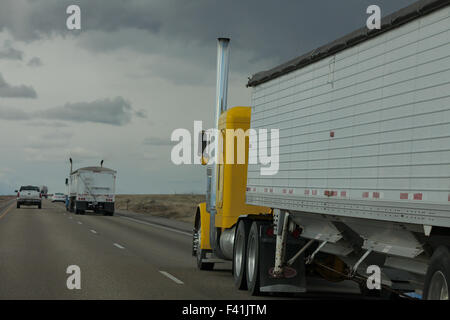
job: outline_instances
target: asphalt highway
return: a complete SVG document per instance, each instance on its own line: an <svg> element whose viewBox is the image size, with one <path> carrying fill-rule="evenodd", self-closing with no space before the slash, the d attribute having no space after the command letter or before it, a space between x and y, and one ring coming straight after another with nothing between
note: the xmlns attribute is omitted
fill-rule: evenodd
<svg viewBox="0 0 450 320"><path fill-rule="evenodd" d="M87 212L85 216L66 212L63 204L44 200L41 211L35 207L23 207L16 210L15 201L10 202L0 209L0 299L274 299L283 299L287 297L252 297L245 291L236 290L233 284L230 263L216 264L214 271L200 271L196 269L195 259L191 255L191 234L189 225L167 219L155 218L129 213L119 213L111 217ZM319 281L311 284L311 293L295 299L338 298L360 298L357 286L352 283L337 284ZM78 266L80 271L80 289L68 289L67 282L72 272L66 273L69 266ZM321 291L334 292L325 294Z"/></svg>

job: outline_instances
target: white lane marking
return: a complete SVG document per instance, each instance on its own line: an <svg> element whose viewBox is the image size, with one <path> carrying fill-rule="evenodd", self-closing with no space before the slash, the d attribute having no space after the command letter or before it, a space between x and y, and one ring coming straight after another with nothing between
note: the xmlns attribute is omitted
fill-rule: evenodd
<svg viewBox="0 0 450 320"><path fill-rule="evenodd" d="M81 225L83 223L79 221L77 223Z"/></svg>
<svg viewBox="0 0 450 320"><path fill-rule="evenodd" d="M114 246L115 246L120 249L126 249L124 247L119 244L115 243L114 242Z"/></svg>
<svg viewBox="0 0 450 320"><path fill-rule="evenodd" d="M169 273L164 271L158 271L162 274L173 281L178 284L183 284L185 283L175 277Z"/></svg>
<svg viewBox="0 0 450 320"><path fill-rule="evenodd" d="M95 234L97 234L97 232L95 230L91 229L90 231Z"/></svg>
<svg viewBox="0 0 450 320"><path fill-rule="evenodd" d="M127 219L135 222L138 223L149 225L154 227L162 229L185 235L191 237L192 235L192 233L190 233L182 231L168 227L163 226L156 224L151 223L146 221L143 221L131 218L130 217L120 216L120 218Z"/></svg>

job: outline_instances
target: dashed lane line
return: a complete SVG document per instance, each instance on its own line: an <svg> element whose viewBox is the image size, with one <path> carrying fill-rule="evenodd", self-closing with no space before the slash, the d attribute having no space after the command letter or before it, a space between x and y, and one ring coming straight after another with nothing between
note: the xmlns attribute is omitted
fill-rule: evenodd
<svg viewBox="0 0 450 320"><path fill-rule="evenodd" d="M120 249L124 249L126 248L120 245L121 244L114 243L114 247L115 246Z"/></svg>
<svg viewBox="0 0 450 320"><path fill-rule="evenodd" d="M161 271L161 269L159 272L176 283L179 284L183 284L185 283L174 276L169 273L165 271Z"/></svg>

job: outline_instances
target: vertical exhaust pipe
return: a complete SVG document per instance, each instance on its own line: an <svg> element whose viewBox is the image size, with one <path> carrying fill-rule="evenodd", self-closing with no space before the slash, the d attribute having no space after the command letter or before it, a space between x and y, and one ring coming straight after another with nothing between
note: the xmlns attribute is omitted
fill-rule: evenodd
<svg viewBox="0 0 450 320"><path fill-rule="evenodd" d="M216 121L215 123L218 127L218 121L220 116L227 108L228 81L230 51L229 46L230 38L218 38L217 55L216 95Z"/></svg>
<svg viewBox="0 0 450 320"><path fill-rule="evenodd" d="M72 158L69 158L70 164L70 175L72 173L73 169L73 163Z"/></svg>
<svg viewBox="0 0 450 320"><path fill-rule="evenodd" d="M229 46L230 38L218 38L217 45L217 64L216 87L215 123L214 123L216 128L218 128L220 115L227 109L228 77L229 71L230 48ZM209 211L213 216L216 211L216 180L217 172L218 150L219 146L217 138L214 142L215 158L216 160L211 167L211 183L207 183L210 189L208 203Z"/></svg>
<svg viewBox="0 0 450 320"><path fill-rule="evenodd" d="M229 71L230 51L229 45L230 39L228 38L218 38L217 47L217 64L216 87L215 126L218 128L219 122L219 118L223 112L227 110L228 78ZM210 172L211 174L210 182L207 183L209 189L207 193L209 195L208 204L210 215L210 243L213 249L213 252L219 257L224 257L221 251L219 240L220 240L220 235L216 230L215 224L216 204L217 162L219 159L219 143L218 139L215 139L214 144L215 155L215 160Z"/></svg>

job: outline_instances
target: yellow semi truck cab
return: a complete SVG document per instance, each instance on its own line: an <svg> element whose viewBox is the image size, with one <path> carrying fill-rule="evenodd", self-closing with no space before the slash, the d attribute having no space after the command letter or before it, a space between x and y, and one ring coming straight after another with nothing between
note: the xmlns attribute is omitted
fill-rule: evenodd
<svg viewBox="0 0 450 320"><path fill-rule="evenodd" d="M222 114L219 119L219 130L222 134L223 140L223 160L227 159L227 155L233 148L234 158L234 163L229 165L226 161L216 166L217 174L216 186L211 186L216 188L216 211L214 224L216 228L223 232L235 226L240 216L247 215L266 215L271 213L271 209L266 207L247 205L245 199L247 180L247 173L249 149L249 142L248 129L250 128L251 108L247 107L238 106L229 109ZM198 238L199 249L208 252L214 249L211 245L210 238L210 214L207 210L206 202L198 204L196 215L194 229L201 231ZM239 140L238 134L245 134L245 146L245 163L238 163L238 151L240 141Z"/></svg>

